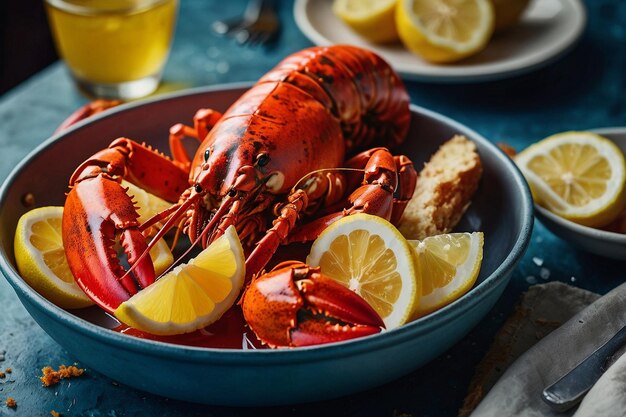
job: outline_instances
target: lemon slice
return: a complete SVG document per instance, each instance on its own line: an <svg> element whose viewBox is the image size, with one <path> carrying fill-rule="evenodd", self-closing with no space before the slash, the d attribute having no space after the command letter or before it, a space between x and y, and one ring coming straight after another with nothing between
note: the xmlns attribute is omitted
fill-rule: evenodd
<svg viewBox="0 0 626 417"><path fill-rule="evenodd" d="M331 224L314 242L307 260L308 265L321 267L321 272L361 295L379 313L388 330L404 324L408 319L420 294L421 283L417 283L411 248L406 240L392 224L379 217L366 214L355 214L341 219Z"/></svg>
<svg viewBox="0 0 626 417"><path fill-rule="evenodd" d="M24 214L18 222L14 240L14 249L17 267L20 274L29 285L47 299L60 307L69 309L82 308L93 304L75 282L66 260L61 231L63 207L49 206L34 209ZM161 238L150 252L155 268L155 273L159 274L166 270L173 262L173 256L166 242Z"/></svg>
<svg viewBox="0 0 626 417"><path fill-rule="evenodd" d="M399 40L396 28L395 17L395 12L396 0L335 0L333 4L333 12L359 35L372 42L379 43L387 43Z"/></svg>
<svg viewBox="0 0 626 417"><path fill-rule="evenodd" d="M417 318L434 311L454 301L467 292L474 284L478 276L483 256L483 250L484 236L482 232L472 233L455 233L439 235L426 238L422 241L416 240L408 241L415 250L415 262L418 279L422 283L420 300L413 312L412 319Z"/></svg>
<svg viewBox="0 0 626 417"><path fill-rule="evenodd" d="M469 56L478 52L486 46L494 30L494 9L490 0L400 0L396 10L397 28L400 38L408 49L429 61L440 63L453 62Z"/></svg>
<svg viewBox="0 0 626 417"><path fill-rule="evenodd" d="M93 303L76 284L68 266L62 241L61 230L63 207L40 207L32 210L24 214L18 222L14 239L14 251L18 271L23 278L32 288L59 307L71 309L89 306Z"/></svg>
<svg viewBox="0 0 626 417"><path fill-rule="evenodd" d="M623 153L613 142L596 134L588 132L564 132L547 138L529 147L516 156L515 160L530 185L535 201L561 217L591 227L601 227L607 225L617 217L626 203L624 186L626 178L625 162Z"/></svg>
<svg viewBox="0 0 626 417"><path fill-rule="evenodd" d="M223 235L189 262L178 266L151 285L136 294L116 309L115 316L122 322L137 329L157 335L170 335L186 333L202 328L218 320L235 302L243 286L245 270L243 249L234 227L230 226Z"/></svg>

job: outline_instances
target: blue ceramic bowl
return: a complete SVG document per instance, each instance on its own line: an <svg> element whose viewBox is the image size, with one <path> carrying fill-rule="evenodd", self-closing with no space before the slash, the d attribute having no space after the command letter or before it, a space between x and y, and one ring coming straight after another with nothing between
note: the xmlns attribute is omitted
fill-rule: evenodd
<svg viewBox="0 0 626 417"><path fill-rule="evenodd" d="M399 151L411 157L418 168L446 140L456 133L464 134L476 143L484 165L484 177L473 202L458 228L462 231L485 231L484 261L478 281L472 290L455 302L428 316L394 330L352 341L307 348L274 350L238 350L194 348L140 339L109 330L106 317L95 308L77 312L65 311L48 302L25 283L16 270L13 252L13 237L18 219L27 210L22 203L24 194L32 193L38 206L63 204L68 178L75 167L93 152L106 146L112 139L123 136L145 141L167 150L167 133L170 126L180 121L189 122L198 107L208 107L223 110L244 92L242 85L223 88L204 88L122 106L97 116L49 139L29 155L11 174L0 191L0 267L25 307L41 327L82 364L129 386L168 397L200 403L243 406L270 405L307 402L341 396L383 384L410 372L441 354L470 331L492 307L502 292L528 244L532 226L532 201L525 181L513 163L490 142L466 127L443 116L416 106L412 106L412 125L408 140ZM154 378L155 370L168 377Z"/></svg>

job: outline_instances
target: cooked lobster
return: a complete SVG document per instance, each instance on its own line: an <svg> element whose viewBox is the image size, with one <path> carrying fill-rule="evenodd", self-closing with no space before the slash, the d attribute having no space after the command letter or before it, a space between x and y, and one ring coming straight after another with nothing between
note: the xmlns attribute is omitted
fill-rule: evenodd
<svg viewBox="0 0 626 417"><path fill-rule="evenodd" d="M193 243L198 242L205 247L222 234L228 226L234 225L242 241L252 249L245 263L248 278L261 272L280 244L314 239L331 221L358 212L367 212L397 222L414 191L417 174L407 156L393 156L386 147L367 149L374 141L381 146L394 147L404 141L410 122L409 97L400 79L388 64L372 52L352 46L312 47L289 56L263 77L223 114L204 108L195 113L193 127L177 124L170 129L171 159L145 145L126 138L119 138L81 164L70 178L63 219L63 238L69 265L79 286L103 309L111 313L134 293L156 281L143 231L158 221L165 222L153 242L174 227L181 227ZM173 203L170 208L141 225L132 200L120 184L123 178ZM128 272L121 265L114 246L118 237L130 264ZM195 156L191 157L182 143L192 137L200 143ZM345 168L362 172L359 176L344 173Z"/></svg>

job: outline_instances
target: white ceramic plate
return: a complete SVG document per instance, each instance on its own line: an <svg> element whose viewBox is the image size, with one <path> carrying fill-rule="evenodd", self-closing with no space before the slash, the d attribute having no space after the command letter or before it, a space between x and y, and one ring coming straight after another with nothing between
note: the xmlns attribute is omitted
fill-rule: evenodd
<svg viewBox="0 0 626 417"><path fill-rule="evenodd" d="M584 250L595 254L601 256L619 260L626 260L626 234L616 233L584 226L559 217L541 206L535 205L535 213L538 219L550 230L556 235L563 239ZM611 140L626 154L626 127L613 127L611 128L595 129L593 131Z"/></svg>
<svg viewBox="0 0 626 417"><path fill-rule="evenodd" d="M492 80L516 75L533 70L550 62L562 55L572 47L583 31L586 19L585 9L579 0L534 0L518 25L506 32L493 38L485 50L474 56L455 64L443 65L432 64L411 53L400 44L387 46L376 45L368 42L357 35L332 13L332 0L296 0L294 7L295 21L304 34L316 45L349 44L366 47L379 54L392 64L405 78L419 81L440 82L471 82Z"/></svg>

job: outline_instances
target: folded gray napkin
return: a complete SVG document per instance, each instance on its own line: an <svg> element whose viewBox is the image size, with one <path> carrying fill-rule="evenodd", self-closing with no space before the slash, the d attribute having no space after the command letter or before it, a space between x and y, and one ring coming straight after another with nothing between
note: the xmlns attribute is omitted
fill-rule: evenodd
<svg viewBox="0 0 626 417"><path fill-rule="evenodd" d="M524 296L516 312L501 329L492 347L477 370L464 406L458 416L484 417L491 416L571 416L580 417L603 416L626 416L626 355L622 356L624 348L613 357L615 361L587 395L579 407L563 413L554 412L541 398L542 390L557 380L612 337L626 322L626 283L620 286L601 298L596 294L561 283L553 282L532 287Z"/></svg>

